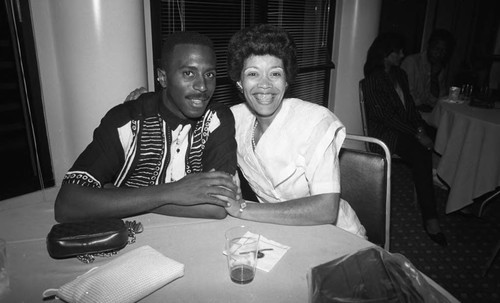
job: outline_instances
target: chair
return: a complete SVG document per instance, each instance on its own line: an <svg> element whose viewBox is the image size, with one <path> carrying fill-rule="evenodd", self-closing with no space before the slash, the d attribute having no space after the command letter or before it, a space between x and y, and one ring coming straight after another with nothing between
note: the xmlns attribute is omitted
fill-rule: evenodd
<svg viewBox="0 0 500 303"><path fill-rule="evenodd" d="M354 135L347 135L346 139L361 142L379 145L385 151L385 156L367 151L347 148L342 148L339 153L340 172L341 180L341 198L347 201L356 212L359 219L366 229L368 240L388 250L390 246L390 206L391 180L390 176L391 166L391 159L389 151L386 145L380 140L370 137Z"/></svg>

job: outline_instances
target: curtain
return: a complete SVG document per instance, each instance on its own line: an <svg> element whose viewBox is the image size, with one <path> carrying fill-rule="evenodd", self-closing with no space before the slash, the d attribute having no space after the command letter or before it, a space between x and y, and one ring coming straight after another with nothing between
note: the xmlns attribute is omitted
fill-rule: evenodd
<svg viewBox="0 0 500 303"><path fill-rule="evenodd" d="M159 62L161 51L161 43L168 34L177 31L196 31L207 35L213 40L217 58L217 86L213 99L228 105L236 104L243 101L229 78L226 71L227 45L232 35L242 28L259 23L269 23L283 27L291 34L297 44L298 54L299 72L295 84L289 89L288 96L327 106L330 76L330 72L334 65L331 60L333 33L334 0L270 0L266 1L244 0L195 1L189 0L151 0L153 44L155 63Z"/></svg>

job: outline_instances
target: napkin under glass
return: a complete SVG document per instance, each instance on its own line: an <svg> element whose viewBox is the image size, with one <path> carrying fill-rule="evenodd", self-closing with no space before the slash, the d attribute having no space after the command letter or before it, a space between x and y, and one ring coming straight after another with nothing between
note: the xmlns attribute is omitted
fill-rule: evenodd
<svg viewBox="0 0 500 303"><path fill-rule="evenodd" d="M272 269L286 253L290 247L269 239L260 234L259 245L259 250L270 249L272 250L266 250L262 252L264 256L258 259L256 267L261 270L268 272L272 270ZM254 236L257 235L250 232L246 232L245 236ZM223 251L224 254L227 255L226 251Z"/></svg>

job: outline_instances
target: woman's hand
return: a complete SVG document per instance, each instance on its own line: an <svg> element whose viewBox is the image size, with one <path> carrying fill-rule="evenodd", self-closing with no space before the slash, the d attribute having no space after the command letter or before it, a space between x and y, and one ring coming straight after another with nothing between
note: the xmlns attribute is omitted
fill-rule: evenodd
<svg viewBox="0 0 500 303"><path fill-rule="evenodd" d="M233 217L240 218L243 212L239 210L242 209L244 212L244 208L242 206L243 203L246 203L245 200L241 199L237 200L233 200L228 202L228 206L225 208L227 213L228 214Z"/></svg>
<svg viewBox="0 0 500 303"><path fill-rule="evenodd" d="M242 212L239 210L244 208L242 208L242 203L246 203L244 199L242 197L242 193L240 185L240 181L238 177L238 176L237 172L233 177L233 182L237 185L236 200L234 200L228 201L228 205L226 208L226 212L231 216L240 218Z"/></svg>

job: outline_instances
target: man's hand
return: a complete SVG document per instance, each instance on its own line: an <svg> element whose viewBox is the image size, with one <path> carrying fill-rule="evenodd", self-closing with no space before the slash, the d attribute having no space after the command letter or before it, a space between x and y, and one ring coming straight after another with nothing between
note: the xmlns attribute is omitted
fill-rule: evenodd
<svg viewBox="0 0 500 303"><path fill-rule="evenodd" d="M184 205L195 205L208 203L223 207L227 207L230 200L236 200L238 188L234 183L231 175L223 172L213 171L208 172L187 175L178 181L164 184L169 187L169 195L174 195L176 202L173 204Z"/></svg>
<svg viewBox="0 0 500 303"><path fill-rule="evenodd" d="M140 87L131 92L126 98L124 102L133 101L131 100L136 100L141 95L144 93L147 93L147 89L143 87Z"/></svg>

